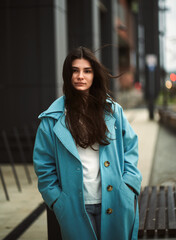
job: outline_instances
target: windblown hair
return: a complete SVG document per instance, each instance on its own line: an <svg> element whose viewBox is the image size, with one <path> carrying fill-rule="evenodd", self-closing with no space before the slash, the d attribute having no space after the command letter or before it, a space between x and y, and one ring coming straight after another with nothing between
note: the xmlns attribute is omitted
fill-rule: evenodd
<svg viewBox="0 0 176 240"><path fill-rule="evenodd" d="M71 52L66 58L64 62L63 69L63 91L65 95L66 120L66 124L72 135L77 145L81 146L83 148L92 147L94 143L98 143L101 145L109 145L109 140L107 136L108 130L105 121L105 113L110 114L112 113L111 103L113 103L110 93L108 85L110 77L112 77L104 66L100 63L92 52L88 49L84 47L78 47ZM72 62L76 59L85 59L90 62L94 75L93 83L89 90L89 94L87 95L81 91L76 90L73 86L71 82L72 74L73 73L72 66Z"/></svg>

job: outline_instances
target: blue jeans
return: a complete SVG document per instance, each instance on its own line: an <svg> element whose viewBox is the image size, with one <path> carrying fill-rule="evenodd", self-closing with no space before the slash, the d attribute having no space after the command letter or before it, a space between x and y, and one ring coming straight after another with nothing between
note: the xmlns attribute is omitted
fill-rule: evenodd
<svg viewBox="0 0 176 240"><path fill-rule="evenodd" d="M98 240L100 239L101 227L101 203L97 204L85 204L85 207L92 224L94 230L97 236Z"/></svg>

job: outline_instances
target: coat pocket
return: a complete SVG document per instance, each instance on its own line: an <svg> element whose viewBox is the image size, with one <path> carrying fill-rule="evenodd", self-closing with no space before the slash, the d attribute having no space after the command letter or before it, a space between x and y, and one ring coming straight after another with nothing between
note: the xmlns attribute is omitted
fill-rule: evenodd
<svg viewBox="0 0 176 240"><path fill-rule="evenodd" d="M137 195L124 183L126 182L122 181L119 188L123 193L126 197L134 203L135 199L135 195Z"/></svg>
<svg viewBox="0 0 176 240"><path fill-rule="evenodd" d="M127 186L123 180L122 179L121 185L120 183L119 189L121 193L121 197L123 198L123 202L124 206L128 209L129 213L131 213L135 218L136 208L136 194Z"/></svg>
<svg viewBox="0 0 176 240"><path fill-rule="evenodd" d="M63 217L65 213L66 207L68 200L69 196L65 193L62 191L59 197L55 203L53 207L53 210L59 223L61 222Z"/></svg>

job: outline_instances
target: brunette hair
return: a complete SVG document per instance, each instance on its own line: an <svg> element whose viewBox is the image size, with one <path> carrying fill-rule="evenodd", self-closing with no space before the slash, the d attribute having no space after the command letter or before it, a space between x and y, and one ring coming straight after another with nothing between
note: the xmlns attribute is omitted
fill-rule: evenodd
<svg viewBox="0 0 176 240"><path fill-rule="evenodd" d="M109 145L109 140L107 136L108 130L104 119L105 113L110 114L112 113L112 108L111 106L113 102L110 96L109 85L109 80L111 76L105 67L99 62L95 56L92 51L87 48L83 47L78 47L71 52L66 58L64 62L63 69L63 91L65 95L66 120L66 124L70 131L77 145L81 146L83 148L92 147L93 144L98 143L102 145ZM90 62L94 75L93 83L89 90L89 94L87 95L83 94L82 92L75 89L72 84L71 81L73 71L72 68L72 62L76 59L85 59Z"/></svg>

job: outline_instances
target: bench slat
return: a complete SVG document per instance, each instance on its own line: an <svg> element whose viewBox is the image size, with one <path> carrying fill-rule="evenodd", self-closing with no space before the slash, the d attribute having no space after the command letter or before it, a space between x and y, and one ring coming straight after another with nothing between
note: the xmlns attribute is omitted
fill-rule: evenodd
<svg viewBox="0 0 176 240"><path fill-rule="evenodd" d="M147 236L154 236L155 232L156 219L156 215L157 199L157 189L156 187L152 187L152 190L149 201L149 205L147 218L146 225Z"/></svg>
<svg viewBox="0 0 176 240"><path fill-rule="evenodd" d="M174 194L172 186L168 186L167 193L168 210L168 231L169 235L175 235L176 233L176 224L175 209L174 198Z"/></svg>
<svg viewBox="0 0 176 240"><path fill-rule="evenodd" d="M139 216L139 227L138 236L141 237L144 235L145 225L146 218L147 214L148 201L149 195L149 187L145 187L142 193L140 201Z"/></svg>
<svg viewBox="0 0 176 240"><path fill-rule="evenodd" d="M158 236L164 236L166 231L166 202L165 191L164 187L160 187L160 189L158 197L158 206L157 223L157 228Z"/></svg>

